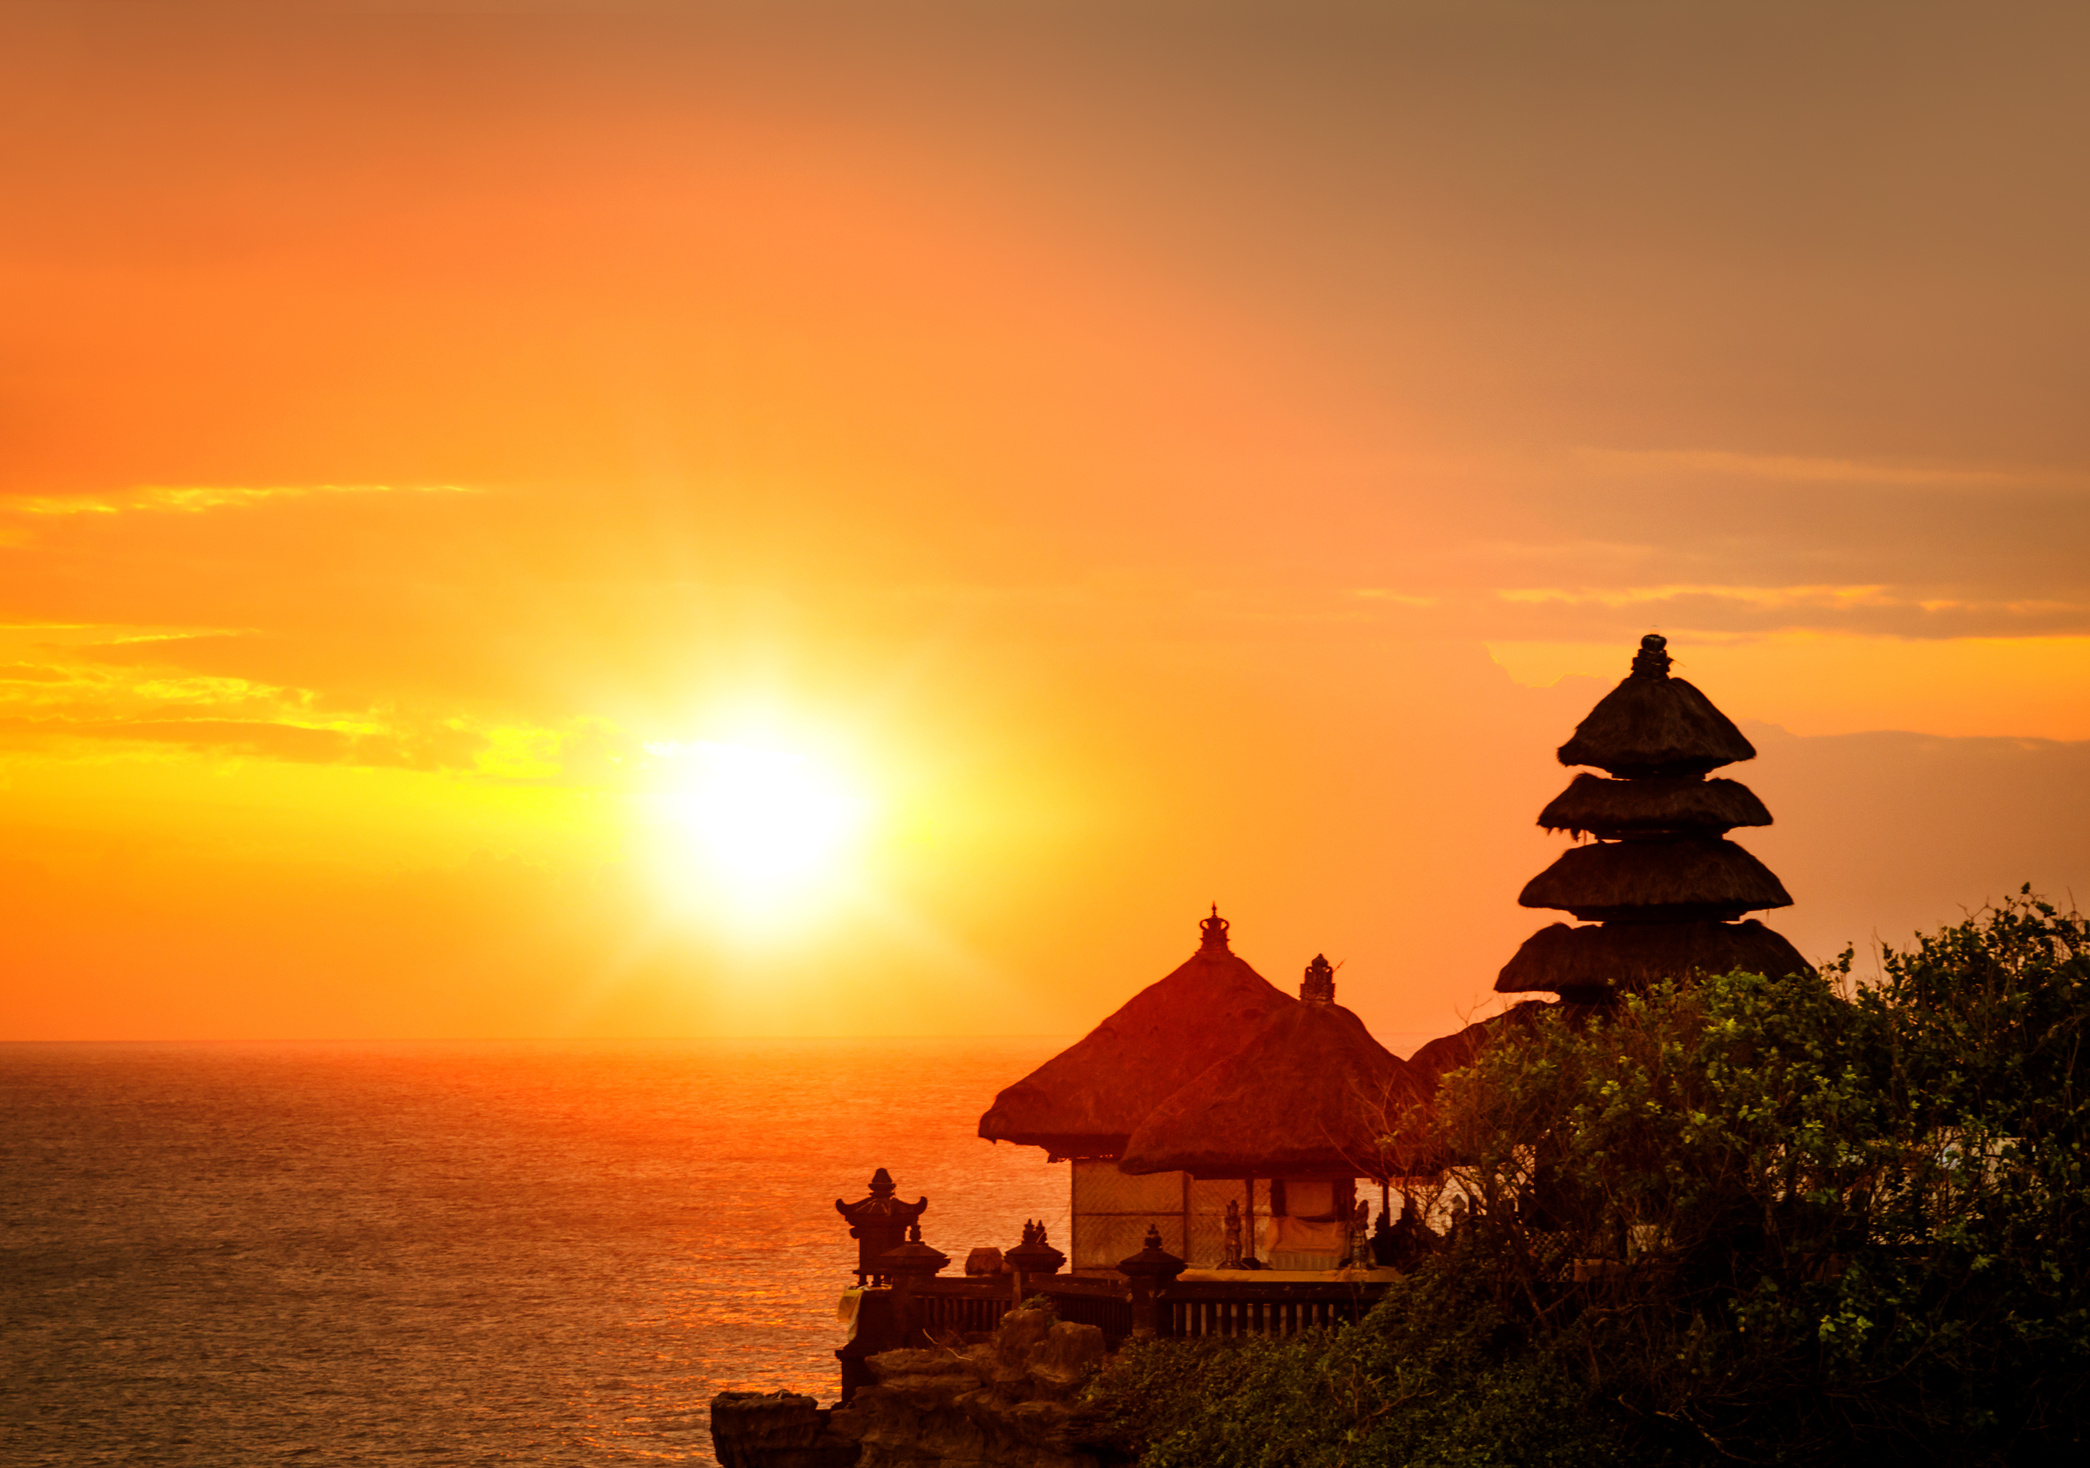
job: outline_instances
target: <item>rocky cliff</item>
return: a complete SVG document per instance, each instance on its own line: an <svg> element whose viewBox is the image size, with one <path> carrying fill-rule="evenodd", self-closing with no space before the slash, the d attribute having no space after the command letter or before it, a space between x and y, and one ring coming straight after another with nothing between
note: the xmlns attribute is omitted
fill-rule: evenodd
<svg viewBox="0 0 2090 1468"><path fill-rule="evenodd" d="M712 1403L712 1439L721 1468L944 1468L1100 1468L1102 1459L1082 1441L1086 1419L1076 1396L1105 1358L1104 1334L1097 1327L1059 1321L1048 1309L1016 1309L1004 1316L992 1339L946 1348L890 1351L867 1359L875 1384L859 1389L847 1405L821 1410L813 1398L783 1393L722 1392Z"/></svg>

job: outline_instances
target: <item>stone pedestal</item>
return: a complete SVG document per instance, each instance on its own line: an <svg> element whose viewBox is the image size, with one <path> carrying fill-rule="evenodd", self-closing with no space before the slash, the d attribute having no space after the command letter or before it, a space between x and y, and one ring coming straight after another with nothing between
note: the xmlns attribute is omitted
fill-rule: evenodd
<svg viewBox="0 0 2090 1468"><path fill-rule="evenodd" d="M874 1265L881 1276L892 1280L893 1310L903 1346L925 1345L914 1303L914 1291L918 1281L935 1276L950 1261L948 1256L923 1242L919 1223L909 1226L907 1242L879 1256Z"/></svg>
<svg viewBox="0 0 2090 1468"><path fill-rule="evenodd" d="M1020 1307L1037 1280L1052 1277L1066 1261L1065 1254L1048 1243L1043 1221L1027 1221L1024 1226L1021 1243L1006 1253L1004 1260L1012 1275L1012 1303Z"/></svg>
<svg viewBox="0 0 2090 1468"><path fill-rule="evenodd" d="M1133 1335L1138 1338L1152 1338L1158 1333L1158 1299L1187 1266L1186 1261L1165 1251L1157 1228L1150 1227L1142 1251L1120 1262L1116 1268L1129 1279L1132 1287Z"/></svg>

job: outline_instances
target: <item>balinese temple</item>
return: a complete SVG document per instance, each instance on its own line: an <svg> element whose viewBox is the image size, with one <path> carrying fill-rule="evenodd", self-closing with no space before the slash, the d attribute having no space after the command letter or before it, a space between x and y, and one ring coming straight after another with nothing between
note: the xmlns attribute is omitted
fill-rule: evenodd
<svg viewBox="0 0 2090 1468"><path fill-rule="evenodd" d="M1299 1005L1230 950L1226 922L1215 908L1202 923L1199 950L1175 971L1141 991L1081 1040L999 1094L978 1125L980 1137L1040 1147L1072 1167L1071 1267L1076 1271L1107 1270L1142 1248L1149 1227L1157 1229L1168 1252L1201 1263L1221 1257L1226 1203L1241 1196L1236 1184L1200 1182L1181 1169L1136 1175L1122 1172L1118 1164L1132 1135L1157 1107L1213 1065L1236 1054L1275 1015Z"/></svg>
<svg viewBox="0 0 2090 1468"><path fill-rule="evenodd" d="M1333 996L1333 971L1317 958L1295 1002L1234 955L1216 906L1193 958L1125 1004L1086 1037L999 1095L979 1125L981 1137L1040 1147L1073 1164L1071 1261L1076 1272L1105 1270L1138 1251L1152 1227L1168 1252L1206 1268L1228 1259L1226 1208L1235 1205L1242 1258L1282 1255L1302 1268L1332 1267L1339 1222L1348 1226L1355 1178L1393 1175L1426 1161L1378 1155L1396 1095L1424 1099L1444 1072L1468 1064L1483 1044L1554 1006L1536 999L1424 1046L1406 1063L1387 1052ZM1589 767L1539 814L1541 826L1583 838L1523 889L1521 904L1571 914L1531 936L1501 970L1495 989L1511 995L1553 995L1572 1012L1594 1013L1626 991L1690 972L1787 974L1810 967L1788 940L1746 914L1791 904L1780 880L1727 833L1770 824L1770 813L1745 785L1710 773L1757 754L1742 732L1692 684L1671 674L1665 639L1650 633L1633 659L1630 675L1595 705L1557 755L1564 765Z"/></svg>
<svg viewBox="0 0 2090 1468"><path fill-rule="evenodd" d="M1082 1039L1000 1093L978 1123L981 1138L1037 1147L1071 1166L1071 1229L1062 1253L1032 1221L1014 1249L973 1248L963 1277L939 1278L950 1257L920 1236L926 1198L904 1203L882 1167L863 1200L835 1203L857 1241L857 1288L844 1294L852 1336L839 1350L845 1399L876 1383L921 1431L948 1410L968 1445L1001 1440L997 1414L1049 1406L1030 1387L1077 1387L1083 1361L1129 1338L1282 1334L1355 1320L1441 1241L1409 1191L1413 1182L1454 1164L1426 1125L1439 1077L1548 1014L1599 1025L1620 995L1691 972L1789 974L1809 968L1792 944L1748 914L1791 904L1782 883L1728 833L1771 824L1770 812L1746 786L1712 772L1757 755L1739 729L1690 683L1673 675L1664 637L1644 636L1627 677L1593 707L1557 756L1580 772L1539 814L1539 825L1578 841L1522 890L1521 904L1568 914L1527 939L1498 975L1497 991L1535 997L1397 1059L1335 997L1335 970L1322 955L1308 965L1296 999L1272 986L1234 952L1215 904L1191 958L1136 994ZM868 1423L886 1446L926 1461L956 1439L883 1435L902 1420L878 1411L828 1414L789 1394L724 1393L713 1403L714 1443L724 1420L749 1444L805 1443L810 1457L856 1462ZM946 1374L904 1363L926 1344L958 1362L991 1362L987 1392L975 1368ZM1376 1181L1383 1211L1369 1238L1358 1180ZM1044 1314L1010 1309L1043 1293L1061 1317L1036 1338ZM1009 1427L1028 1458L1044 1417ZM1465 1199L1450 1199L1443 1221L1457 1237ZM1549 1191L1535 1185L1529 1200L1542 1218ZM1393 1186L1404 1192L1400 1223L1391 1222ZM1069 1254L1077 1279L1056 1276ZM754 1459L722 1448L721 1462Z"/></svg>
<svg viewBox="0 0 2090 1468"><path fill-rule="evenodd" d="M1382 1047L1356 1015L1335 1002L1334 972L1325 956L1317 956L1306 970L1298 1004L1276 1011L1236 1054L1215 1064L1159 1105L1132 1135L1119 1164L1125 1174L1184 1173L1198 1183L1235 1179L1245 1218L1244 1242L1254 1240L1256 1223L1268 1218L1264 1264L1275 1270L1333 1270L1349 1260L1353 1246L1356 1178L1386 1175L1395 1165L1380 1152L1380 1139L1397 1129L1401 1113L1421 1096L1421 1085L1406 1063ZM1257 1201L1257 1179L1268 1180L1263 1201ZM1193 1262L1201 1263L1200 1241L1193 1238Z"/></svg>
<svg viewBox="0 0 2090 1468"><path fill-rule="evenodd" d="M1768 826L1772 817L1746 785L1707 775L1713 770L1757 754L1736 726L1691 683L1671 675L1665 638L1649 633L1633 660L1630 674L1592 709L1557 755L1563 765L1593 767L1605 774L1580 773L1538 816L1541 827L1594 839L1570 849L1524 888L1520 905L1568 911L1584 925L1551 924L1528 939L1501 972L1495 987L1505 993L1553 992L1569 1003L1600 1004L1653 980L1699 971L1786 974L1811 967L1787 939L1744 913L1790 905L1792 900L1774 873L1726 835L1734 828Z"/></svg>

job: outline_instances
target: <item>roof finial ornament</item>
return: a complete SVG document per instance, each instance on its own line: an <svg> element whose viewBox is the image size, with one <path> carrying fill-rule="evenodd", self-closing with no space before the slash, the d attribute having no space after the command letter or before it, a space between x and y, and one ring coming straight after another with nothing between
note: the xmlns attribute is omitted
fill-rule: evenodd
<svg viewBox="0 0 2090 1468"><path fill-rule="evenodd" d="M1300 988L1300 999L1307 1002L1332 1003L1334 999L1334 970L1324 954L1318 954L1306 968Z"/></svg>
<svg viewBox="0 0 2090 1468"><path fill-rule="evenodd" d="M1631 670L1633 676L1642 678L1661 679L1669 677L1668 670L1672 661L1666 652L1666 637L1657 633L1648 633L1641 638L1640 648L1633 658Z"/></svg>
<svg viewBox="0 0 2090 1468"><path fill-rule="evenodd" d="M1228 948L1227 937L1230 925L1227 920L1219 917L1215 901L1211 908L1211 916L1199 923L1202 936L1203 947L1224 950Z"/></svg>

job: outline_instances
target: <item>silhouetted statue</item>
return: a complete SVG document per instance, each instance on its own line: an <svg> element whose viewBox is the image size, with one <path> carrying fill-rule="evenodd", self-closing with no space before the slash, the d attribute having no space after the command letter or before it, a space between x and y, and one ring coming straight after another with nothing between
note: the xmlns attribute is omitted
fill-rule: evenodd
<svg viewBox="0 0 2090 1468"><path fill-rule="evenodd" d="M1372 1261L1377 1267L1397 1267L1396 1236L1387 1210L1382 1209L1373 1227L1370 1242Z"/></svg>
<svg viewBox="0 0 2090 1468"><path fill-rule="evenodd" d="M1424 1258L1441 1246L1441 1241L1421 1217L1412 1196L1404 1196L1403 1206L1397 1221L1390 1222L1383 1211L1372 1240L1372 1249L1376 1261L1386 1267L1408 1270L1415 1268Z"/></svg>
<svg viewBox="0 0 2090 1468"><path fill-rule="evenodd" d="M909 1226L914 1225L928 1204L925 1197L910 1205L895 1198L895 1185L886 1169L878 1167L869 1185L869 1196L852 1204L837 1198L835 1208L850 1225L850 1234L859 1240L859 1260L855 1271L860 1286L885 1284L885 1275L875 1262L905 1240Z"/></svg>
<svg viewBox="0 0 2090 1468"><path fill-rule="evenodd" d="M1452 1198L1449 1210L1449 1223L1444 1239L1444 1247L1448 1250L1456 1249L1460 1245L1471 1226L1471 1219L1468 1200L1462 1195Z"/></svg>

